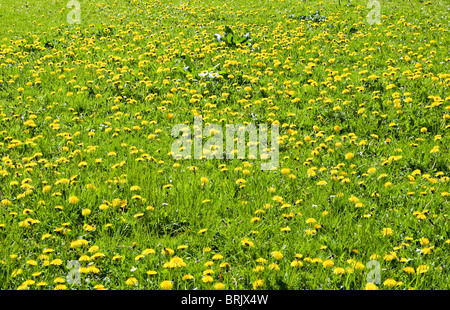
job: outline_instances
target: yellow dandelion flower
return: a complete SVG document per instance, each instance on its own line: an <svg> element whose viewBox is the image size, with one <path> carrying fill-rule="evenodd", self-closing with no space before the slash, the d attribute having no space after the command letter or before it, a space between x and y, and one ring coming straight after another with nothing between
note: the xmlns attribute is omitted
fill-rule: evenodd
<svg viewBox="0 0 450 310"><path fill-rule="evenodd" d="M202 282L206 283L210 283L213 282L213 278L209 275L204 276L202 278Z"/></svg>
<svg viewBox="0 0 450 310"><path fill-rule="evenodd" d="M422 253L425 254L431 254L433 249L434 249L434 246L430 247L427 247L422 249Z"/></svg>
<svg viewBox="0 0 450 310"><path fill-rule="evenodd" d="M49 185L45 185L42 190L43 193L45 194L50 192L51 188L51 186Z"/></svg>
<svg viewBox="0 0 450 310"><path fill-rule="evenodd" d="M418 274L422 274L427 272L429 269L430 268L426 265L421 265L417 267L416 271Z"/></svg>
<svg viewBox="0 0 450 310"><path fill-rule="evenodd" d="M253 288L254 290L262 288L264 284L264 280L260 279L259 279L253 282Z"/></svg>
<svg viewBox="0 0 450 310"><path fill-rule="evenodd" d="M279 251L274 251L270 253L272 254L271 255L277 260L281 260L283 258L283 254Z"/></svg>
<svg viewBox="0 0 450 310"><path fill-rule="evenodd" d="M255 262L261 263L259 264L264 264L268 261L267 260L263 258L259 258L255 260L257 261Z"/></svg>
<svg viewBox="0 0 450 310"><path fill-rule="evenodd" d="M69 199L69 203L71 204L75 204L79 202L79 201L78 197L74 196L70 196Z"/></svg>
<svg viewBox="0 0 450 310"><path fill-rule="evenodd" d="M391 278L387 279L383 282L383 285L388 287L390 288L396 285L397 285L397 281Z"/></svg>
<svg viewBox="0 0 450 310"><path fill-rule="evenodd" d="M291 170L288 168L283 168L282 170L281 168L281 173L284 175L289 174Z"/></svg>
<svg viewBox="0 0 450 310"><path fill-rule="evenodd" d="M59 266L62 265L63 261L60 259L55 259L51 261L50 264L51 265Z"/></svg>
<svg viewBox="0 0 450 310"><path fill-rule="evenodd" d="M149 276L152 276L157 274L157 272L152 270L150 270L146 272Z"/></svg>
<svg viewBox="0 0 450 310"><path fill-rule="evenodd" d="M280 269L279 265L275 263L271 263L273 264L268 265L268 268L271 270L279 271Z"/></svg>
<svg viewBox="0 0 450 310"><path fill-rule="evenodd" d="M23 282L22 285L27 286L29 286L35 284L35 281L33 280L27 280Z"/></svg>
<svg viewBox="0 0 450 310"><path fill-rule="evenodd" d="M378 287L373 283L367 283L365 287L365 290L378 290Z"/></svg>
<svg viewBox="0 0 450 310"><path fill-rule="evenodd" d="M335 269L334 267L333 273L336 275L341 276L345 274L345 269L341 267L336 267Z"/></svg>
<svg viewBox="0 0 450 310"><path fill-rule="evenodd" d="M63 284L59 284L55 286L55 290L66 290L67 288L67 286Z"/></svg>
<svg viewBox="0 0 450 310"><path fill-rule="evenodd" d="M255 272L261 272L265 270L265 267L261 265L256 266L253 270Z"/></svg>
<svg viewBox="0 0 450 310"><path fill-rule="evenodd" d="M427 238L420 238L419 241L421 245L428 245L429 243L429 239Z"/></svg>
<svg viewBox="0 0 450 310"><path fill-rule="evenodd" d="M177 268L186 267L186 263L184 262L182 258L176 256L172 258L171 258L169 262L167 262L162 266L165 268Z"/></svg>
<svg viewBox="0 0 450 310"><path fill-rule="evenodd" d="M105 290L107 289L103 286L105 285L99 284L98 284L94 286L94 289L99 290Z"/></svg>
<svg viewBox="0 0 450 310"><path fill-rule="evenodd" d="M138 281L135 277L131 277L129 278L125 281L126 285L130 286L134 285L138 283Z"/></svg>
<svg viewBox="0 0 450 310"><path fill-rule="evenodd" d="M322 262L323 266L323 267L328 268L330 268L334 266L334 262L332 260L328 259Z"/></svg>
<svg viewBox="0 0 450 310"><path fill-rule="evenodd" d="M390 228L383 228L382 231L382 235L385 236L391 236L393 234L393 230Z"/></svg>
<svg viewBox="0 0 450 310"><path fill-rule="evenodd" d="M182 279L182 280L186 281L194 279L194 277L192 275L188 274L187 274L183 276Z"/></svg>
<svg viewBox="0 0 450 310"><path fill-rule="evenodd" d="M220 254L217 254L213 255L212 259L214 260L218 260L223 259L223 256Z"/></svg>
<svg viewBox="0 0 450 310"><path fill-rule="evenodd" d="M406 273L411 275L415 273L415 271L413 267L408 267L410 266L403 268L403 271L407 272Z"/></svg>
<svg viewBox="0 0 450 310"><path fill-rule="evenodd" d="M209 230L205 228L206 229L200 229L198 232L198 234L204 234Z"/></svg>
<svg viewBox="0 0 450 310"><path fill-rule="evenodd" d="M294 268L297 267L301 267L303 266L303 262L299 261L301 260L294 259L291 263L290 266Z"/></svg>
<svg viewBox="0 0 450 310"><path fill-rule="evenodd" d="M316 232L316 230L314 229L306 229L305 232L307 235L314 235Z"/></svg>
<svg viewBox="0 0 450 310"><path fill-rule="evenodd" d="M312 224L316 223L316 220L313 218L308 218L306 221L307 224L313 223Z"/></svg>
<svg viewBox="0 0 450 310"><path fill-rule="evenodd" d="M155 250L150 248L148 248L142 251L143 256L144 255L154 254L155 252Z"/></svg>
<svg viewBox="0 0 450 310"><path fill-rule="evenodd" d="M82 212L82 216L87 216L91 214L91 210L86 208L87 209L83 209Z"/></svg>
<svg viewBox="0 0 450 310"><path fill-rule="evenodd" d="M244 246L249 247L253 247L254 245L254 243L248 239L247 238L243 238L245 239L241 240L241 245Z"/></svg>
<svg viewBox="0 0 450 310"><path fill-rule="evenodd" d="M323 262L322 259L317 257L317 258L312 259L311 262L314 263L322 263Z"/></svg>
<svg viewBox="0 0 450 310"><path fill-rule="evenodd" d="M161 254L163 255L167 255L171 256L174 255L175 251L170 248L166 248L168 247L164 248L161 250Z"/></svg>

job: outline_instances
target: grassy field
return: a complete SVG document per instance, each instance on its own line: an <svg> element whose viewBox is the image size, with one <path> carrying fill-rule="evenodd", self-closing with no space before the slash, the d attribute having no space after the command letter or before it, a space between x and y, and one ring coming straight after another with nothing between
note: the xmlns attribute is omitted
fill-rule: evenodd
<svg viewBox="0 0 450 310"><path fill-rule="evenodd" d="M0 7L0 289L269 289L348 289L449 289L450 261L449 207L450 191L449 135L450 123L448 1L380 1L380 23L371 23L369 1L220 1L79 1L79 17L68 1L2 0ZM272 171L261 170L261 159L175 159L171 152L173 127L178 124L193 125L194 117L202 115L203 124L279 124L279 165ZM230 28L236 39L226 40Z"/></svg>

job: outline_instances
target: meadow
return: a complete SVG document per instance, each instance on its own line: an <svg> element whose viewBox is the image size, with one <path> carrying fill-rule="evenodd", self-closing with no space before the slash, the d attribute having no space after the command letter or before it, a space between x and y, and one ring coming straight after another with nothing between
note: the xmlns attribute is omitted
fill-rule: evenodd
<svg viewBox="0 0 450 310"><path fill-rule="evenodd" d="M179 1L151 0L71 1L1 0L0 17L0 290L102 290L160 289L295 290L367 290L450 289L450 255L449 210L450 192L449 131L450 127L449 4L446 0L376 1L355 0L293 1L286 0L242 1ZM172 156L172 128L179 123L193 127L194 117L201 115L204 127L208 124L274 124L279 126L279 166L269 171L261 169L262 158L203 158L177 159ZM374 23L370 12L378 6L367 3L379 2L380 20Z"/></svg>

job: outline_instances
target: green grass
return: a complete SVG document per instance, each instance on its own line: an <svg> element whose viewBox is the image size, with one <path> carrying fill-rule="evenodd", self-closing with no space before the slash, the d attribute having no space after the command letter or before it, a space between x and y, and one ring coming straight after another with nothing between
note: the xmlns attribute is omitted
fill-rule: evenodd
<svg viewBox="0 0 450 310"><path fill-rule="evenodd" d="M0 152L2 156L0 171L0 288L5 289L103 288L112 289L159 289L162 281L173 281L173 289L210 289L220 282L228 289L253 289L257 279L264 280L262 289L366 289L370 260L377 260L381 266L379 289L448 289L450 261L448 223L450 166L449 161L449 65L448 4L444 1L381 1L381 24L370 25L365 18L371 9L365 1L268 1L256 6L243 1L191 1L187 2L149 1L80 2L81 24L67 24L67 1L4 1L0 5ZM176 161L169 153L175 138L170 135L174 125L187 122L191 127L195 115L203 116L203 125L210 124L280 123L280 163L275 171L261 171L259 159L187 159ZM240 46L218 42L214 34L223 34L227 25L239 37L249 31L251 40ZM83 269L80 285L67 282L72 274L67 262L79 259L83 268L92 263L97 269ZM174 256L181 257L187 266L172 269L163 267ZM221 73L216 79L198 76L205 71ZM74 248L77 239L87 240L89 244ZM326 269L321 262L331 259L335 266ZM390 288L386 279L394 279L399 284ZM210 269L213 282L203 283ZM281 251L283 258L274 258L273 251ZM406 273L404 267L413 267L415 274ZM82 209L91 209L90 215L82 215ZM64 288L54 281L62 277ZM146 249L156 252L139 256ZM78 202L70 203L71 196L78 197ZM193 280L181 279L191 273ZM311 21L307 16L324 18Z"/></svg>

